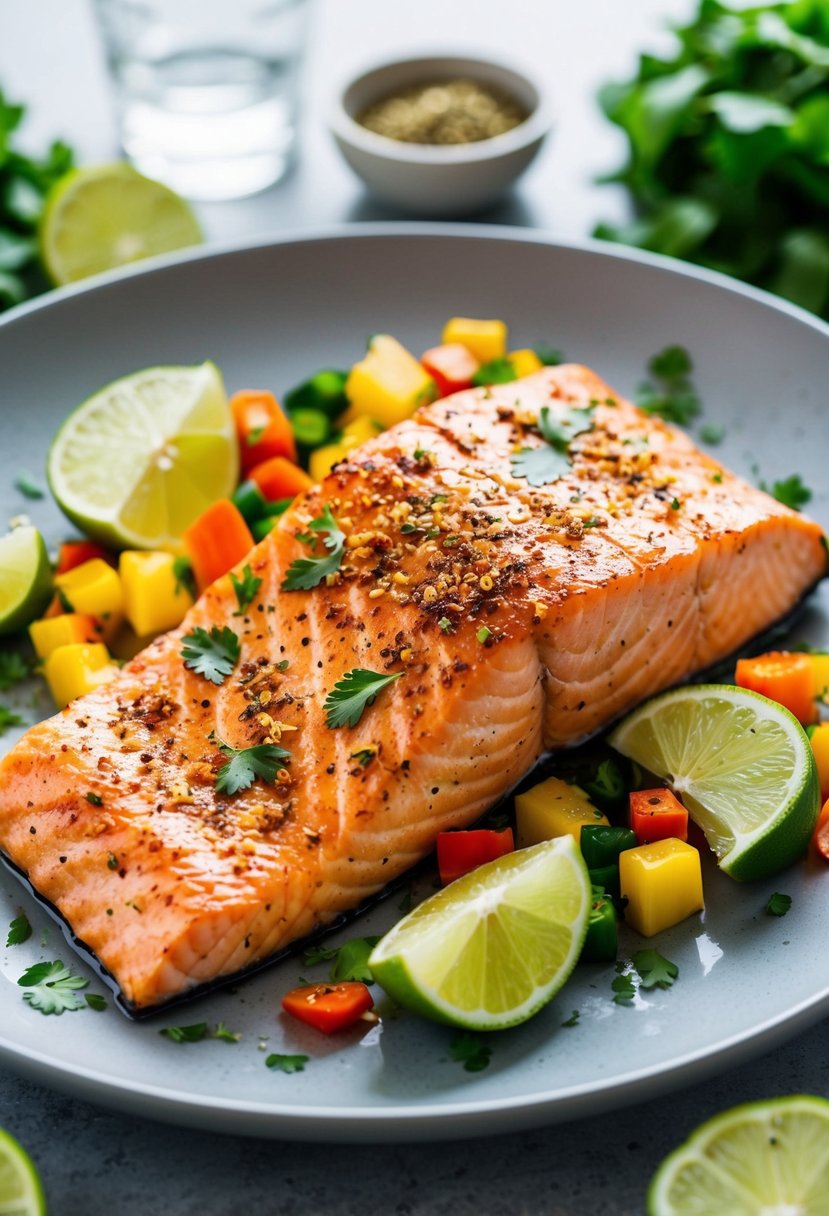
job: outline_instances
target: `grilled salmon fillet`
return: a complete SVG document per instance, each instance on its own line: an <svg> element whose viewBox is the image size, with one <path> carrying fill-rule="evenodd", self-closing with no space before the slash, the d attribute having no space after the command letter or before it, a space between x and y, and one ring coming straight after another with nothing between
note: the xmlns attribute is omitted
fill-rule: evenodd
<svg viewBox="0 0 829 1216"><path fill-rule="evenodd" d="M826 571L826 553L820 528L723 469L679 431L640 412L583 366L549 368L518 383L460 393L433 404L349 455L321 484L299 499L246 561L261 584L243 616L229 575L207 588L180 628L160 638L124 668L119 677L30 730L0 765L0 847L111 973L128 1007L144 1011L209 981L236 974L360 904L430 851L439 830L467 825L509 790L545 751L576 743L650 695L721 659L786 614ZM219 686L188 668L182 659L183 635L216 626L233 630L240 642L239 662ZM352 668L398 675L352 725L329 726L323 702ZM290 754L235 795L216 790L218 775L226 761L228 748L279 747ZM326 577L306 591L283 587L292 563L328 556Z"/></svg>

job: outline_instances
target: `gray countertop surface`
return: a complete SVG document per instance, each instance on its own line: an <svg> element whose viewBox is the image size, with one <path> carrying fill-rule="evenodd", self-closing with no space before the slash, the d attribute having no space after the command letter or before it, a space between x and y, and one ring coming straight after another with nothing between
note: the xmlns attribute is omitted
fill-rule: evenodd
<svg viewBox="0 0 829 1216"><path fill-rule="evenodd" d="M378 1212L409 1216L493 1214L628 1216L643 1212L647 1182L660 1159L702 1120L735 1103L798 1091L829 1095L829 1024L824 1022L760 1059L664 1098L587 1120L516 1133L506 1117L502 1133L493 1139L392 1146L339 1146L273 1142L172 1127L96 1107L0 1070L0 1124L24 1142L42 1172L53 1216L168 1214L317 1213L340 1216ZM340 159L325 128L326 109L336 82L364 63L424 49L459 48L525 63L550 89L557 116L554 134L513 195L478 219L527 226L569 238L587 235L598 219L622 217L625 202L614 189L595 185L595 176L615 166L623 155L622 137L600 117L594 98L599 82L631 71L637 51L666 44L666 22L690 11L686 0L509 0L457 0L452 4L421 0L414 6L390 0L316 0L312 19L299 166L281 186L247 200L196 207L210 242L365 220L406 218L373 202ZM87 0L7 0L0 15L0 88L29 107L24 136L34 149L58 134L68 139L86 162L113 158L118 150L102 58Z"/></svg>

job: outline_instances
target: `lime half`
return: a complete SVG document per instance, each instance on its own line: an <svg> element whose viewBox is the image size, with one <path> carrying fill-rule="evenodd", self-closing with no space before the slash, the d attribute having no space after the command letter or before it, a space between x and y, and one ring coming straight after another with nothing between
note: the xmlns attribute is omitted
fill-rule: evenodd
<svg viewBox="0 0 829 1216"><path fill-rule="evenodd" d="M40 1180L32 1161L21 1145L6 1132L0 1129L0 1212L5 1216L44 1216L47 1208Z"/></svg>
<svg viewBox="0 0 829 1216"><path fill-rule="evenodd" d="M33 526L21 526L0 538L0 635L11 634L23 628L40 615L48 603L52 588L52 574L47 550L41 533Z"/></svg>
<svg viewBox="0 0 829 1216"><path fill-rule="evenodd" d="M54 283L64 285L103 271L115 269L145 258L199 243L202 239L201 230L188 204L167 186L143 176L125 162L114 163L72 170L57 182L47 200L40 226L40 253L46 272Z"/></svg>
<svg viewBox="0 0 829 1216"><path fill-rule="evenodd" d="M219 371L209 362L198 366L158 367L134 373L107 386L76 409L63 424L52 443L46 467L51 488L61 509L85 534L111 547L180 550L182 533L215 499L231 495L238 473L238 446L231 412Z"/></svg>
<svg viewBox="0 0 829 1216"><path fill-rule="evenodd" d="M820 807L819 783L814 757L804 729L787 709L757 693L727 685L701 685L681 688L654 698L630 714L609 736L612 746L669 784L680 795L692 819L701 827L723 870L738 881L765 878L794 862L806 850Z"/></svg>
<svg viewBox="0 0 829 1216"><path fill-rule="evenodd" d="M577 961L586 932L592 892L586 868L571 835L508 854L482 866L447 886L409 913L376 946L368 962L374 977L397 1003L433 1020L477 1030L497 1030L519 1023L530 1017L562 987Z"/></svg>
<svg viewBox="0 0 829 1216"><path fill-rule="evenodd" d="M659 1167L648 1190L648 1216L829 1216L829 1102L812 1096L794 1096L746 1104L727 1111L701 1125L681 1147L665 1159Z"/></svg>

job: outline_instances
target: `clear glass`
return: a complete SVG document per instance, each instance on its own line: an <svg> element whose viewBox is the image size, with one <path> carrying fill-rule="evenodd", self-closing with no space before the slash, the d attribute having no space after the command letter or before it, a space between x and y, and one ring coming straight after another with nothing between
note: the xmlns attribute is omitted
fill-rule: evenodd
<svg viewBox="0 0 829 1216"><path fill-rule="evenodd" d="M254 193L279 180L289 170L296 152L299 78L306 38L308 0L95 0L115 92L120 138L125 153L141 172L164 181L187 198L210 200L227 199Z"/></svg>

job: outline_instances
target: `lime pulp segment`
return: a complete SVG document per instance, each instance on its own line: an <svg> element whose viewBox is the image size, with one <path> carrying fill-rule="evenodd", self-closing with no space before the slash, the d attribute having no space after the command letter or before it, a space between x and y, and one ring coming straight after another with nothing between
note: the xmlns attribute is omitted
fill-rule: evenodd
<svg viewBox="0 0 829 1216"><path fill-rule="evenodd" d="M44 1195L38 1174L29 1156L18 1142L0 1128L0 1212L5 1216L45 1216L46 1209Z"/></svg>
<svg viewBox="0 0 829 1216"><path fill-rule="evenodd" d="M788 710L761 695L729 685L706 685L681 688L654 698L629 715L609 736L612 746L670 784L681 797L694 821L701 827L723 870L738 880L749 880L768 876L796 860L806 848L819 808L819 785L813 754L804 730Z"/></svg>

